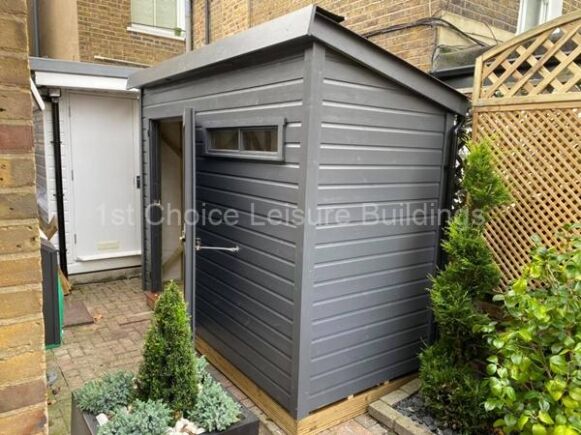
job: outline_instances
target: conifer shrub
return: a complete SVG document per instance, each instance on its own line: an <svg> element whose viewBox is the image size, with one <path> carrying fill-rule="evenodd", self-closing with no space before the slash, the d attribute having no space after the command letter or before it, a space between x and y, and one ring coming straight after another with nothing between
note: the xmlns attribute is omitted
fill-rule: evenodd
<svg viewBox="0 0 581 435"><path fill-rule="evenodd" d="M190 321L181 289L172 281L166 287L156 303L151 326L147 334L143 354L144 358L137 377L137 383L139 395L143 400L160 400L167 404L179 417L195 406L198 390L198 383L196 371L196 359L193 347L193 342Z"/></svg>
<svg viewBox="0 0 581 435"><path fill-rule="evenodd" d="M98 435L165 435L172 420L172 412L168 406L161 401L143 401L137 400L128 408L117 408L111 420L98 428Z"/></svg>
<svg viewBox="0 0 581 435"><path fill-rule="evenodd" d="M447 232L447 240L442 244L448 260L447 266L434 277L430 294L433 313L438 326L438 337L436 343L424 351L420 359L421 395L435 417L457 429L474 433L482 431L489 423L482 410L486 390L481 384L481 377L475 367L474 360L486 356L486 341L483 336L482 327L490 322L489 316L479 309L478 300L491 299L493 290L499 285L500 273L484 238L484 230L490 216L491 211L509 201L509 194L500 177L495 173L489 144L485 141L480 143L468 142L469 151L465 159L465 170L461 185L463 191L464 205L451 220Z"/></svg>
<svg viewBox="0 0 581 435"><path fill-rule="evenodd" d="M126 371L117 371L119 372L110 373L99 379L94 380L87 383L81 388L73 393L78 407L81 411L97 415L103 413L110 414L119 407L126 406L133 400L135 391L134 386L134 374Z"/></svg>
<svg viewBox="0 0 581 435"><path fill-rule="evenodd" d="M188 418L207 431L221 431L226 429L239 420L240 412L240 408L238 404L206 370L207 363L204 357L198 358L198 376L200 380L200 389L196 404L192 411L187 414Z"/></svg>

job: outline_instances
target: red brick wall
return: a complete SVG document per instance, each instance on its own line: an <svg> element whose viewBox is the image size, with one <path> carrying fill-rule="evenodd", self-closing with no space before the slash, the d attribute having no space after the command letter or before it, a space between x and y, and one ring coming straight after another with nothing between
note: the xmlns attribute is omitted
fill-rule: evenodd
<svg viewBox="0 0 581 435"><path fill-rule="evenodd" d="M108 62L94 58L97 56L140 64L151 65L184 52L186 42L173 39L133 32L127 30L131 22L131 0L77 0L80 55L81 61L88 62Z"/></svg>
<svg viewBox="0 0 581 435"><path fill-rule="evenodd" d="M36 208L35 177L33 153L32 120L32 105L29 80L26 0L0 0L0 248L0 434L31 434L47 432L44 338L38 227Z"/></svg>

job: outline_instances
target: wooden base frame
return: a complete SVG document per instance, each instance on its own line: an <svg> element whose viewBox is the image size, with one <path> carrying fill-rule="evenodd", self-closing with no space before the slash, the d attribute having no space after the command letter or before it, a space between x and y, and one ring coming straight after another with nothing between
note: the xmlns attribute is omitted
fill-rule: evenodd
<svg viewBox="0 0 581 435"><path fill-rule="evenodd" d="M204 340L196 335L196 350L206 356L207 360L219 370L237 387L243 392L272 420L287 433L291 435L314 434L320 432L365 413L369 404L390 392L395 390L416 377L415 374L387 382L317 410L301 420L296 420L273 399L245 375L223 357Z"/></svg>

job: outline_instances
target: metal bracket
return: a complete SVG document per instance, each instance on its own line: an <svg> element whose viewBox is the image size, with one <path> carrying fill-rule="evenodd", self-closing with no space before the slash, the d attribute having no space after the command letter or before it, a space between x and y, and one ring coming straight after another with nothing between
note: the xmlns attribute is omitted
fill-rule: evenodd
<svg viewBox="0 0 581 435"><path fill-rule="evenodd" d="M231 247L227 247L207 246L203 246L200 238L196 238L195 242L195 249L196 251L207 250L222 251L233 252L239 252L240 248L238 245Z"/></svg>

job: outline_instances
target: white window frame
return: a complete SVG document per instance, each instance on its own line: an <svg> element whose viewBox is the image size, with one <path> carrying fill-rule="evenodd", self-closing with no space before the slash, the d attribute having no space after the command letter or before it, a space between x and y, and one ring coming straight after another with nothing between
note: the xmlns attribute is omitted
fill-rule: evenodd
<svg viewBox="0 0 581 435"><path fill-rule="evenodd" d="M542 0L541 6L541 10L539 14L539 23L536 25L540 25L562 15L563 7L563 0ZM528 9L531 5L529 0L520 0L518 24L517 27L517 33L522 33L528 30L525 26Z"/></svg>
<svg viewBox="0 0 581 435"><path fill-rule="evenodd" d="M189 0L176 0L176 11L177 15L176 20L176 26L181 29L181 35L176 35L175 30L143 24L131 22L131 24L126 29L131 32L140 33L163 37L182 41L185 40L185 1ZM155 0L154 1L154 11L155 9ZM131 15L132 18L132 11L130 11Z"/></svg>
<svg viewBox="0 0 581 435"><path fill-rule="evenodd" d="M216 157L240 159L259 160L278 162L284 161L284 129L286 122L285 118L273 117L262 117L253 119L223 120L207 121L203 123L204 144L203 155L207 157ZM254 127L261 128L268 127L277 129L277 147L276 151L264 151L236 150L225 150L215 149L211 147L212 139L212 131L217 130L230 129L234 130L249 129ZM240 131L238 134L240 139Z"/></svg>

